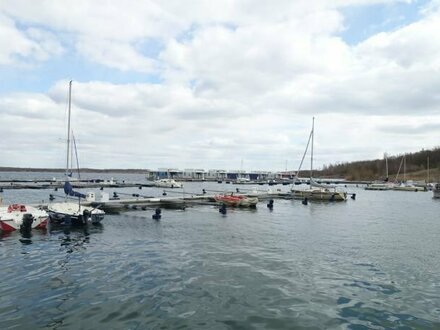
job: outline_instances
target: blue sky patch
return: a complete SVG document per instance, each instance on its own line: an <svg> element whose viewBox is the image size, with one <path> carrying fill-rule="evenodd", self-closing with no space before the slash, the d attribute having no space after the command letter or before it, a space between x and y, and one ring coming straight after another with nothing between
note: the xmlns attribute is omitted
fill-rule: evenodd
<svg viewBox="0 0 440 330"><path fill-rule="evenodd" d="M342 9L341 11L344 17L345 30L340 35L344 41L351 45L357 44L380 32L387 32L395 30L402 26L407 25L420 19L421 15L420 10L430 2L426 0L417 0L410 3L402 2L390 4L379 4L363 6L350 6Z"/></svg>

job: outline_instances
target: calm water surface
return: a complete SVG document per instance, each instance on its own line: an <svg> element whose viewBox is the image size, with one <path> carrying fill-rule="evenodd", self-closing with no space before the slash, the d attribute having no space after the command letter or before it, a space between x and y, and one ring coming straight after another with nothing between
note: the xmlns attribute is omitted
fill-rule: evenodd
<svg viewBox="0 0 440 330"><path fill-rule="evenodd" d="M30 243L16 233L0 237L0 328L5 329L264 329L440 329L440 202L432 199L432 193L416 192L375 192L349 186L348 191L357 193L357 200L331 204L311 203L305 207L300 201L276 200L273 211L268 210L264 202L260 202L256 210L230 210L224 217L212 206L202 206L181 210L163 210L161 222L151 220L152 210L127 212L119 215L107 215L102 226L73 230L69 234L58 228L45 232L34 231ZM6 191L0 194L5 202L37 202L48 198L49 190ZM185 191L198 192L202 189L231 189L232 185L188 183ZM116 189L116 191L160 195L161 190L151 189ZM140 181L143 176L125 175L126 180ZM50 178L57 175L40 173L41 178ZM21 179L27 174L6 174Z"/></svg>

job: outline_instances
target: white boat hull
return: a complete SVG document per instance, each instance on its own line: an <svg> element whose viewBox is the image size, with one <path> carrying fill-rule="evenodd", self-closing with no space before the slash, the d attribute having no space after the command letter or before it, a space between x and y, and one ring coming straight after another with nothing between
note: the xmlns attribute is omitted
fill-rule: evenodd
<svg viewBox="0 0 440 330"><path fill-rule="evenodd" d="M49 214L41 209L26 205L20 205L24 208L13 210L10 206L6 207L0 207L0 230L5 232L9 232L19 230L23 223L23 219L24 215L29 214L31 215L33 220L31 225L31 229L45 229L47 225Z"/></svg>
<svg viewBox="0 0 440 330"><path fill-rule="evenodd" d="M48 206L48 211L51 221L58 223L64 222L69 217L73 224L83 224L87 222L90 222L94 224L98 224L104 219L105 213L104 211L94 208L86 206L80 205L77 203L65 202L67 203L53 203Z"/></svg>
<svg viewBox="0 0 440 330"><path fill-rule="evenodd" d="M423 191L427 191L424 188L415 186L407 186L401 185L403 186L397 186L393 188L393 190L398 191L407 191L414 192Z"/></svg>
<svg viewBox="0 0 440 330"><path fill-rule="evenodd" d="M157 187L166 188L183 188L183 183L175 181L174 179L162 179L154 181L154 185Z"/></svg>
<svg viewBox="0 0 440 330"><path fill-rule="evenodd" d="M308 189L306 190L292 190L293 198L296 199L303 199L307 198L308 200L319 201L345 201L347 198L347 194L342 192L337 191L333 191L326 189Z"/></svg>
<svg viewBox="0 0 440 330"><path fill-rule="evenodd" d="M434 186L433 191L433 198L438 199L440 199L440 183L438 183Z"/></svg>

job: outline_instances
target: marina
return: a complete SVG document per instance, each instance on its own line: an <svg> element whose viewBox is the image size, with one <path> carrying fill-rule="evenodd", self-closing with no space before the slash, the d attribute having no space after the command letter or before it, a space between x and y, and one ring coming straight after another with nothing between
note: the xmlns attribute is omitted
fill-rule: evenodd
<svg viewBox="0 0 440 330"><path fill-rule="evenodd" d="M440 88L440 37L435 32L440 27L440 0L406 1L152 1L5 1L0 4L0 330L102 330L440 330Z"/></svg>
<svg viewBox="0 0 440 330"><path fill-rule="evenodd" d="M0 289L9 295L0 297L0 316L5 329L18 323L24 327L49 327L61 323L68 327L130 327L153 328L166 325L172 328L183 323L192 328L231 328L230 324L254 327L264 322L270 328L274 321L280 327L305 327L321 324L328 328L353 324L378 327L389 327L388 314L394 327L409 327L436 328L439 324L438 299L435 288L440 271L435 260L440 256L436 234L440 229L437 215L439 206L430 193L405 194L395 191L379 192L363 190L363 186L349 188L357 199L339 203L310 201L306 206L299 200L282 197L283 193L290 194L288 186L256 188L260 198L255 208L228 208L226 213L220 213L219 204L208 199L217 194L241 191L246 186L212 182L187 182L184 190L147 187L140 190L136 187L94 189L95 195L116 193L129 206L107 213L101 224L78 227L48 226L46 230L34 229L29 235L18 232L0 233L0 263L12 276L3 276ZM4 203L40 203L48 198L49 190L6 190L0 194ZM194 204L181 208L166 208L163 204L158 218L154 204L144 208L134 201L149 198L174 200L187 198L194 199ZM139 175L128 175L124 178L115 176L116 180L141 181ZM40 301L29 310L30 301ZM277 305L277 314L272 313L273 304ZM425 210L424 216L420 217L419 209ZM61 190L55 200L63 198Z"/></svg>

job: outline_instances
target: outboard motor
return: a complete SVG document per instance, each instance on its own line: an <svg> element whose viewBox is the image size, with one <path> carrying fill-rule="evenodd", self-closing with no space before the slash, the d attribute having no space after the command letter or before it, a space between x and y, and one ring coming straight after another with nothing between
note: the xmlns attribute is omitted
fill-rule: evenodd
<svg viewBox="0 0 440 330"><path fill-rule="evenodd" d="M27 213L25 214L24 214L22 219L22 223L20 226L20 230L21 234L25 235L26 234L30 234L30 233L32 229L32 224L34 220L32 214Z"/></svg>
<svg viewBox="0 0 440 330"><path fill-rule="evenodd" d="M91 220L91 212L86 209L84 209L83 214L83 220L84 224L88 224L86 223L90 220L89 219Z"/></svg>

